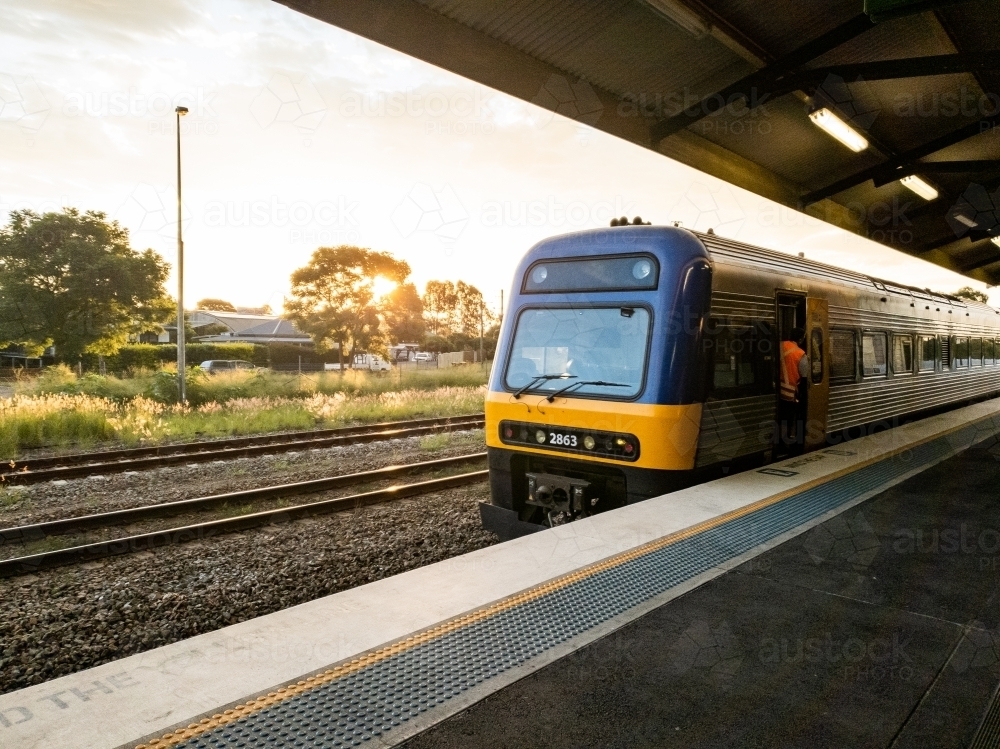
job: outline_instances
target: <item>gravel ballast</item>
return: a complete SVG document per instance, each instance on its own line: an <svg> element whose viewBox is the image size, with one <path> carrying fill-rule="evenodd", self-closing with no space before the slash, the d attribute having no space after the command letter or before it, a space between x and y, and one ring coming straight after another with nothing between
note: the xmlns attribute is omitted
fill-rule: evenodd
<svg viewBox="0 0 1000 749"><path fill-rule="evenodd" d="M245 532L81 566L66 567L0 581L0 694L32 685L494 544L498 539L480 527L477 503L489 498L486 482L420 497ZM453 435L434 443L413 439L336 449L268 459L257 458L223 466L203 484L205 465L107 479L108 494L97 493L97 507L132 506L150 501L167 501L221 491L271 484L469 452L482 445L482 432ZM69 514L65 506L92 508L95 496L80 497L73 484L89 484L88 479L57 486L42 484L18 491L27 495L0 512L5 527L13 514L39 519Z"/></svg>

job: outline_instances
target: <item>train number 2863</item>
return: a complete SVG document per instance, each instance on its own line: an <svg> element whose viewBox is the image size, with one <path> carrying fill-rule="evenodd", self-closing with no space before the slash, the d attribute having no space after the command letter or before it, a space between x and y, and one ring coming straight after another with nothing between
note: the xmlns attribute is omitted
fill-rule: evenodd
<svg viewBox="0 0 1000 749"><path fill-rule="evenodd" d="M571 447L576 447L578 444L578 439L576 435L567 435L550 431L549 436L549 444Z"/></svg>

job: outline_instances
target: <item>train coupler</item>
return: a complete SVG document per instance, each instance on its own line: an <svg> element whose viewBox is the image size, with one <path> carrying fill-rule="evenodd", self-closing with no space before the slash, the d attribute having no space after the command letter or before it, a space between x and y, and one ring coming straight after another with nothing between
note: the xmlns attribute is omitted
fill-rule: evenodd
<svg viewBox="0 0 1000 749"><path fill-rule="evenodd" d="M591 508L597 504L598 498L589 496L590 482L580 479L545 473L527 473L528 493L527 504L541 508L546 515L550 526L560 525L590 514Z"/></svg>

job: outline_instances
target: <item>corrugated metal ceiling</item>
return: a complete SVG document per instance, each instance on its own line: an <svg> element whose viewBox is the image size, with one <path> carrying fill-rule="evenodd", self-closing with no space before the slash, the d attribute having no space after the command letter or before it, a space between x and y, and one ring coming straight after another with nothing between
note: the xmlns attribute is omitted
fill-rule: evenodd
<svg viewBox="0 0 1000 749"><path fill-rule="evenodd" d="M966 193L977 186L992 194L1000 184L1000 165L951 165L924 175L942 194L927 205L893 179L928 162L1000 159L1000 128L925 152L910 152L973 123L1000 113L1000 5L996 0L971 0L870 25L862 15L862 0L447 0L283 0L285 4L528 100L553 73L590 84L604 103L596 127L683 160L742 186L988 282L1000 283L1000 251L977 226L974 232L956 230L947 218ZM883 80L871 65L781 90L756 111L735 107L710 117L671 117L683 95L705 97L754 75L753 85L772 92L785 78L830 66L898 61L937 64L920 58L960 54L966 71L942 75L912 74ZM869 138L871 149L854 155L808 121L809 110L827 105ZM851 218L858 205L870 213L895 200L915 206L904 227L919 235L904 242L886 235L885 227ZM679 7L711 24L710 33L692 33L650 6L660 4ZM643 115L622 111L621 102L640 98L652 107ZM997 53L972 72L968 65L990 49ZM897 158L902 171L875 170ZM823 36L838 32L838 43L822 47ZM797 51L800 59L783 68L783 57Z"/></svg>

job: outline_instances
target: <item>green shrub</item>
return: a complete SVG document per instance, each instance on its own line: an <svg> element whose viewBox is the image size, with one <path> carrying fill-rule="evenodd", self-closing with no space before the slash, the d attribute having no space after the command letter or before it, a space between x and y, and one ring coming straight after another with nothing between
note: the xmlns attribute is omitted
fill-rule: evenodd
<svg viewBox="0 0 1000 749"><path fill-rule="evenodd" d="M37 378L30 382L31 389L36 389L41 392L61 392L65 388L73 387L77 381L77 376L66 364L56 364L56 365L45 368Z"/></svg>
<svg viewBox="0 0 1000 749"><path fill-rule="evenodd" d="M146 369L155 370L164 365L176 362L177 354L177 344L131 344L121 348L116 354L105 357L105 370L110 373L123 374L131 370ZM268 366L268 346L245 343L187 343L185 347L186 360L189 366L197 366L203 361L214 359L236 359L249 361L258 366ZM83 368L88 371L99 371L100 367L99 357L95 354L86 354L81 359Z"/></svg>
<svg viewBox="0 0 1000 749"><path fill-rule="evenodd" d="M303 364L334 363L338 361L338 352L334 350L321 353L317 352L313 346L304 347L293 344L283 343L268 344L268 362L270 366L289 365L298 364L300 356Z"/></svg>
<svg viewBox="0 0 1000 749"><path fill-rule="evenodd" d="M129 370L145 369L156 370L161 364L161 347L153 344L136 344L123 347L116 355L106 358L106 367L107 371L122 372ZM97 368L97 364L85 361L84 366L92 370ZM176 358L176 346L173 346L173 357Z"/></svg>

